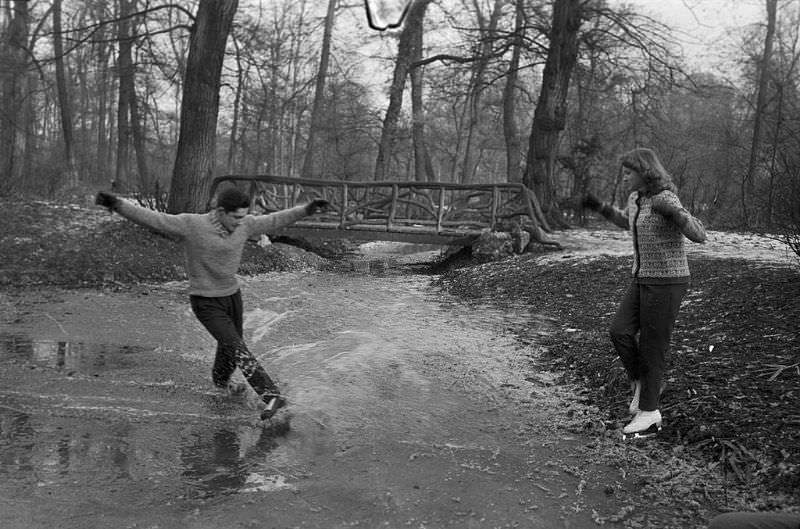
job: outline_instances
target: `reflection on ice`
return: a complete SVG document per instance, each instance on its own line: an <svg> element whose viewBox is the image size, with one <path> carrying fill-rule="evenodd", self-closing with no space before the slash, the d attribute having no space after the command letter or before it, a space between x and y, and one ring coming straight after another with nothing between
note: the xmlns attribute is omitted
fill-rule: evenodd
<svg viewBox="0 0 800 529"><path fill-rule="evenodd" d="M119 420L111 424L90 420L39 417L13 410L13 402L0 397L0 479L21 491L32 488L67 486L79 481L87 487L131 486L164 487L174 491L183 491L183 497L206 497L234 492L255 486L253 475L263 471L267 453L276 446L274 431L267 428L249 426L198 424L188 429L176 424L155 426L151 423L137 424Z"/></svg>
<svg viewBox="0 0 800 529"><path fill-rule="evenodd" d="M0 388L0 483L11 483L19 491L68 486L79 480L88 491L111 487L160 496L191 498L246 492L266 492L296 487L303 468L322 456L385 436L413 443L428 444L450 438L455 428L473 428L470 412L464 410L463 392L480 398L493 388L523 386L519 381L509 381L508 361L519 352L514 338L503 330L519 324L537 325L538 319L529 307L492 308L454 303L429 292L427 276L345 276L322 273L283 273L245 279L245 337L252 350L278 382L291 403L292 430L268 427L257 421L251 394L236 398L214 391L208 378L214 349L188 351L170 343L167 350L65 341L38 340L24 335L0 334L0 372L30 376L29 382Z"/></svg>
<svg viewBox="0 0 800 529"><path fill-rule="evenodd" d="M95 371L103 369L117 369L133 365L137 359L128 357L146 350L142 347L96 344L90 343L44 340L33 340L25 336L9 334L0 334L0 361L31 361L49 367L69 371Z"/></svg>

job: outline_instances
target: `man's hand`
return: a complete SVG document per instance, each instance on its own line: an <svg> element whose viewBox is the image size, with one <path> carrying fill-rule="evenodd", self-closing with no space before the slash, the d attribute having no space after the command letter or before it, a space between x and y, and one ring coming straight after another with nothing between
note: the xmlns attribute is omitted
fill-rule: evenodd
<svg viewBox="0 0 800 529"><path fill-rule="evenodd" d="M602 204L593 194L587 193L584 198L582 202L582 206L593 211L600 211Z"/></svg>
<svg viewBox="0 0 800 529"><path fill-rule="evenodd" d="M110 193L104 192L98 192L95 199L96 204L106 208L112 213L119 201L117 197Z"/></svg>
<svg viewBox="0 0 800 529"><path fill-rule="evenodd" d="M329 210L330 204L327 200L321 199L315 199L309 203L305 206L307 215L312 215L316 213L323 213Z"/></svg>

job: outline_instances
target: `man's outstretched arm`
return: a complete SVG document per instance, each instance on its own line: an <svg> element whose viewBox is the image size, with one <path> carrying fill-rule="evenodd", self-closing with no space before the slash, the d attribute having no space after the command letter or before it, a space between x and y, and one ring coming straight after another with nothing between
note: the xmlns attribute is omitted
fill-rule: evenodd
<svg viewBox="0 0 800 529"><path fill-rule="evenodd" d="M307 216L327 211L330 206L329 201L322 199L316 199L307 204L279 211L266 215L254 216L250 230L251 235L269 233L273 231L289 225Z"/></svg>
<svg viewBox="0 0 800 529"><path fill-rule="evenodd" d="M172 215L155 211L142 207L136 205L107 192L99 192L96 197L95 202L96 204L106 208L112 212L116 212L127 219L147 228L158 232L177 237L183 236L185 224L181 215Z"/></svg>

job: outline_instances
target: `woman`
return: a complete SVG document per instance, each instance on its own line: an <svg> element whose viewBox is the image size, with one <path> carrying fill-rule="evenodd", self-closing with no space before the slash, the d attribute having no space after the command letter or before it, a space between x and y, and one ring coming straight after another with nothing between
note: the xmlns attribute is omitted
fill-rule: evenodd
<svg viewBox="0 0 800 529"><path fill-rule="evenodd" d="M633 243L632 280L609 327L613 344L631 381L633 396L629 410L634 417L623 429L624 434L635 436L660 430L662 419L658 405L672 330L681 301L687 290L690 278L683 236L694 242L705 243L706 234L702 223L683 208L672 180L652 150L644 148L637 148L625 154L621 161L624 181L630 192L625 209L621 210L611 205L602 203L592 195L587 195L584 206L600 213L603 217L619 226L631 230Z"/></svg>

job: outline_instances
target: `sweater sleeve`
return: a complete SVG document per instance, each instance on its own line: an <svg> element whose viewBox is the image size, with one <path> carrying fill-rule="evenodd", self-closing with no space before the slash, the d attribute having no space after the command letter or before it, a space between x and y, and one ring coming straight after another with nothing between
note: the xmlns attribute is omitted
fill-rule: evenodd
<svg viewBox="0 0 800 529"><path fill-rule="evenodd" d="M675 212L672 216L673 221L684 236L690 240L697 243L705 243L707 236L703 223L698 219L690 214L682 205L679 198L673 193L663 193L664 198L674 210Z"/></svg>
<svg viewBox="0 0 800 529"><path fill-rule="evenodd" d="M295 222L307 216L305 204L291 208L279 211L266 215L248 216L248 231L250 236L268 233L277 230Z"/></svg>
<svg viewBox="0 0 800 529"><path fill-rule="evenodd" d="M158 212L142 207L136 205L123 199L119 199L117 203L114 207L114 211L129 220L135 223L155 231L177 238L185 237L186 231L185 215L175 215Z"/></svg>
<svg viewBox="0 0 800 529"><path fill-rule="evenodd" d="M630 229L629 222L629 218L627 213L627 209L624 211L617 208L610 204L604 203L599 210L600 214L607 220L620 227L627 230Z"/></svg>

